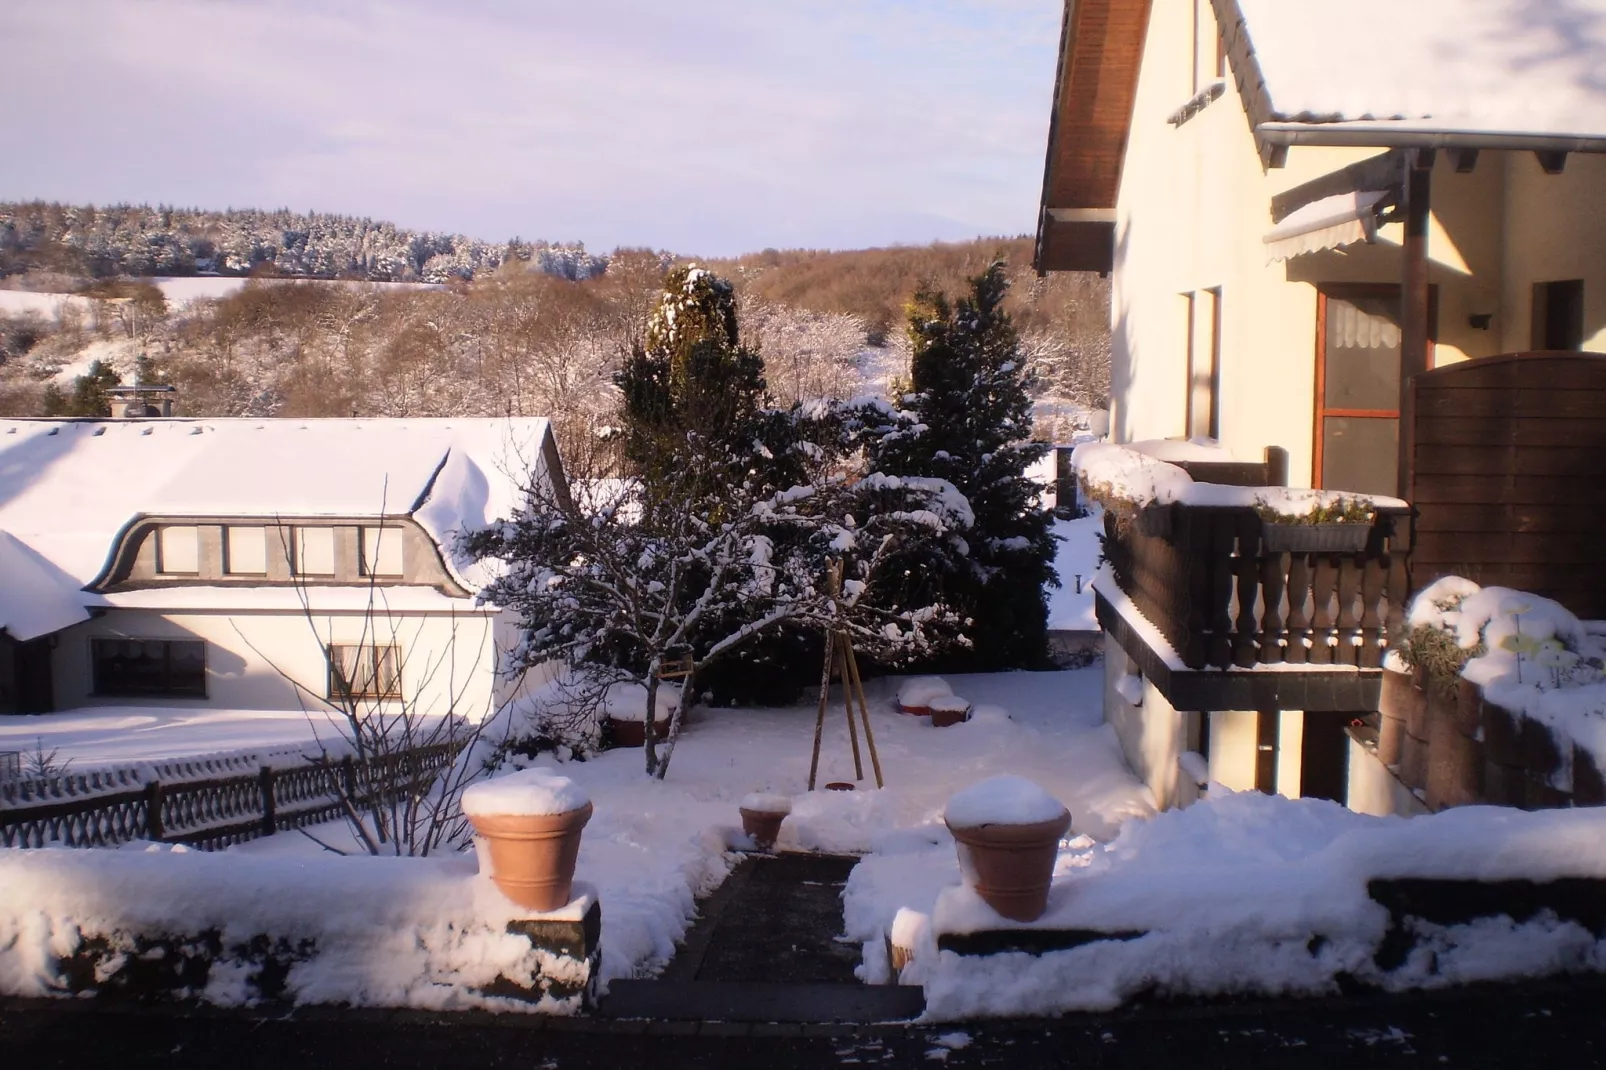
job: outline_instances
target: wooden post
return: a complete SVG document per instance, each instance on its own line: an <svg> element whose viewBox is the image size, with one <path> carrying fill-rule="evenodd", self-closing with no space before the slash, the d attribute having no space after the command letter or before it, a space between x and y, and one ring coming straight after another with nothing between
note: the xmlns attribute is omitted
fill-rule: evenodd
<svg viewBox="0 0 1606 1070"><path fill-rule="evenodd" d="M166 835L161 812L164 794L160 780L150 782L146 789L147 821L147 832L150 840L162 843Z"/></svg>
<svg viewBox="0 0 1606 1070"><path fill-rule="evenodd" d="M260 770L259 779L263 810L262 827L262 835L273 835L276 831L276 808L274 796L274 772L270 766L262 766Z"/></svg>
<svg viewBox="0 0 1606 1070"><path fill-rule="evenodd" d="M1428 367L1430 298L1428 263L1428 235L1431 216L1431 180L1434 155L1431 150L1416 150L1408 154L1404 177L1405 209L1401 299L1401 349L1397 485L1397 494L1409 501L1414 450L1414 397L1412 389L1415 376L1426 371Z"/></svg>
<svg viewBox="0 0 1606 1070"><path fill-rule="evenodd" d="M850 738L850 744L854 761L856 781L863 781L863 767L853 707L853 693L847 661L848 639L844 634L835 645L837 649L838 670L842 682L844 697L844 706Z"/></svg>

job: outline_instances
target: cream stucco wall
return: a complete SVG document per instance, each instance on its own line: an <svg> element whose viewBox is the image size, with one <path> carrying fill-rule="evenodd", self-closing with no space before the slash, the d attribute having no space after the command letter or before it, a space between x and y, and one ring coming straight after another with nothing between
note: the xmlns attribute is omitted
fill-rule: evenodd
<svg viewBox="0 0 1606 1070"><path fill-rule="evenodd" d="M1378 241L1267 264L1263 235L1272 227L1271 196L1381 151L1377 149L1295 148L1282 168L1263 171L1243 105L1229 75L1224 95L1179 127L1166 121L1192 94L1194 6L1208 32L1212 17L1208 0L1154 0L1117 209L1116 255L1112 284L1112 434L1119 442L1185 434L1187 319L1185 294L1220 288L1222 318L1220 411L1222 440L1240 459L1257 460L1267 444L1289 449L1291 483L1309 485L1313 458L1317 282L1399 283L1401 226L1382 227ZM1437 287L1437 364L1528 348L1528 319L1533 281L1584 278L1587 349L1606 346L1606 158L1574 154L1561 176L1544 175L1531 154L1486 152L1473 173L1457 175L1448 154L1440 154L1433 177L1430 281ZM1206 356L1209 336L1205 301L1197 301L1196 345ZM1494 314L1491 330L1470 327L1470 315Z"/></svg>
<svg viewBox="0 0 1606 1070"><path fill-rule="evenodd" d="M478 721L518 686L498 671L515 639L515 624L509 616L474 610L466 600L463 613L381 613L367 619L363 613L318 613L310 617L294 612L165 612L119 608L59 633L52 660L56 708L105 706L158 706L166 708L299 709L317 705L307 694L298 694L297 683L314 697L326 694L327 670L323 652L325 644L395 645L400 649L402 701L421 714L438 714L451 710ZM206 642L207 696L203 700L166 697L137 698L94 695L90 648L94 638L161 639L197 639ZM402 702L389 702L386 707L400 710Z"/></svg>

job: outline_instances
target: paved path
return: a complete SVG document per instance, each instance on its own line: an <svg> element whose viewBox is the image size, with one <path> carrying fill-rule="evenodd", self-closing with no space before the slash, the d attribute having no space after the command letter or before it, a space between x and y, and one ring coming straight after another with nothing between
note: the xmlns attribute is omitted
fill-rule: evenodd
<svg viewBox="0 0 1606 1070"><path fill-rule="evenodd" d="M923 992L911 986L865 986L854 974L861 954L858 944L838 937L843 928L841 893L856 857L788 853L773 856L755 855L744 858L716 892L699 904L699 918L674 959L656 980L614 982L598 1010L603 1017L685 1022L765 1023L878 1022L910 1019L923 1012Z"/></svg>

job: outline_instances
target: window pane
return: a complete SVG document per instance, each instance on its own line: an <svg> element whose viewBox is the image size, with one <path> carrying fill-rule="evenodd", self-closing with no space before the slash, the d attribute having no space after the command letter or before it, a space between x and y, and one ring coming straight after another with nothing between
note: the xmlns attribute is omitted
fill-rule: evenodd
<svg viewBox="0 0 1606 1070"><path fill-rule="evenodd" d="M157 571L166 574L198 574L198 528L194 526L162 526L158 532L158 552Z"/></svg>
<svg viewBox="0 0 1606 1070"><path fill-rule="evenodd" d="M253 526L245 527L230 525L225 530L225 571L230 574L262 575L266 573L266 528Z"/></svg>
<svg viewBox="0 0 1606 1070"><path fill-rule="evenodd" d="M1323 422L1322 486L1326 489L1390 495L1396 494L1398 457L1398 420L1390 418L1364 418L1328 417Z"/></svg>
<svg viewBox="0 0 1606 1070"><path fill-rule="evenodd" d="M130 696L163 695L205 696L205 646L201 641L109 640L95 639L91 645L93 681L96 694Z"/></svg>
<svg viewBox="0 0 1606 1070"><path fill-rule="evenodd" d="M1326 324L1325 407L1331 409L1368 409L1397 411L1399 403L1400 331L1399 297L1326 298Z"/></svg>
<svg viewBox="0 0 1606 1070"><path fill-rule="evenodd" d="M303 575L335 575L334 555L334 528L297 528L297 572Z"/></svg>
<svg viewBox="0 0 1606 1070"><path fill-rule="evenodd" d="M395 527L363 527L362 532L363 556L363 570L365 575L385 577L402 576L402 530Z"/></svg>
<svg viewBox="0 0 1606 1070"><path fill-rule="evenodd" d="M375 650L375 674L376 694L393 695L397 693L399 680L397 650L393 647L382 647Z"/></svg>
<svg viewBox="0 0 1606 1070"><path fill-rule="evenodd" d="M396 694L399 689L399 657L396 648L365 645L338 645L329 647L329 658L331 674L329 698L342 699L348 694L353 697L382 697Z"/></svg>

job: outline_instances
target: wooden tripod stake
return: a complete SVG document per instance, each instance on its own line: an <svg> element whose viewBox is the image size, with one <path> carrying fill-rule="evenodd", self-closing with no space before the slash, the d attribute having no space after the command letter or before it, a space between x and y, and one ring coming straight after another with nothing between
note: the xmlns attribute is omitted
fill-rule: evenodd
<svg viewBox="0 0 1606 1070"><path fill-rule="evenodd" d="M863 767L854 710L856 700L877 788L884 787L883 775L873 735L867 702L852 645L846 629L833 627L826 632L820 696L813 743L808 789L812 792L816 785L830 685L834 669L842 681L845 711L854 763L856 780L863 781ZM841 587L841 563L833 562L827 577L833 596L838 595Z"/></svg>

